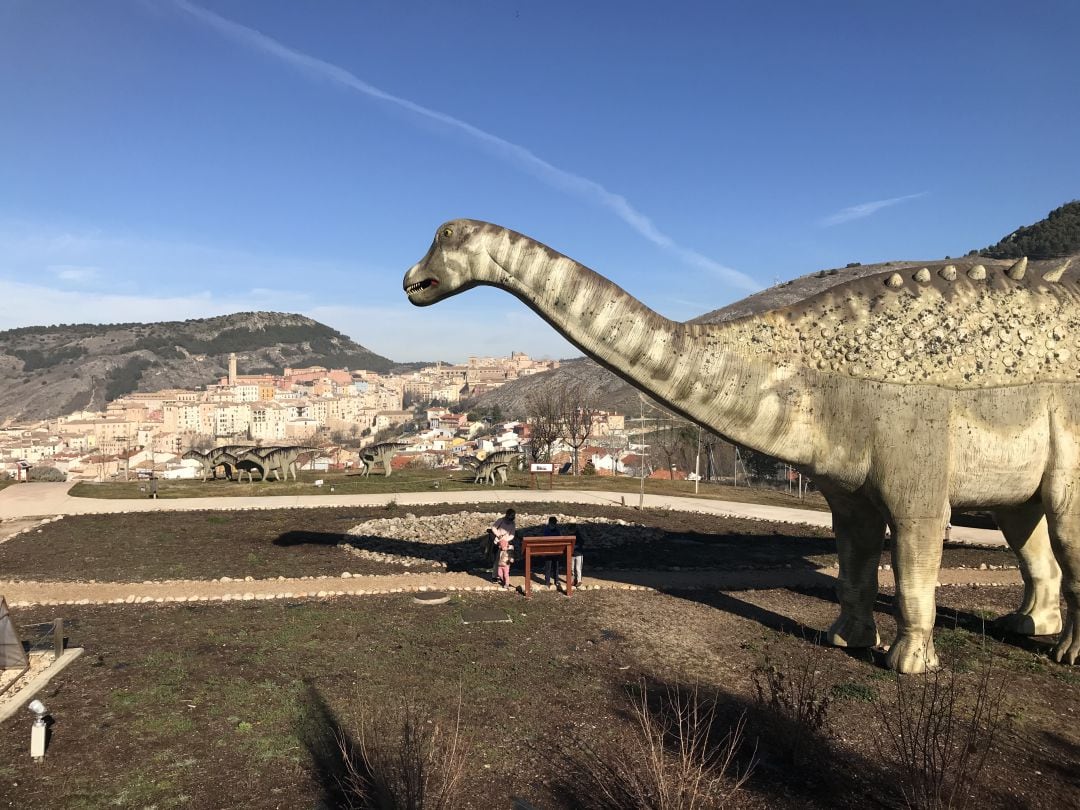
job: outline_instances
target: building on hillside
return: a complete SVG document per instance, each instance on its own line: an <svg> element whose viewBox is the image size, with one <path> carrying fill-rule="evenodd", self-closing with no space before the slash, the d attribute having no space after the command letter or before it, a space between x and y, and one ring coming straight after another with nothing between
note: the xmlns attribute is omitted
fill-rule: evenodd
<svg viewBox="0 0 1080 810"><path fill-rule="evenodd" d="M414 416L413 412L408 410L389 410L377 412L375 422L375 433L388 427L394 427L409 423L413 420Z"/></svg>

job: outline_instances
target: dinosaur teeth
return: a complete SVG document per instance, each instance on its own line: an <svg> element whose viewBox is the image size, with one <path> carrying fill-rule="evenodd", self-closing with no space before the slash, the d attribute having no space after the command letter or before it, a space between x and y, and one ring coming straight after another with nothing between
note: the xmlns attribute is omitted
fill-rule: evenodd
<svg viewBox="0 0 1080 810"><path fill-rule="evenodd" d="M903 283L903 278L897 273L892 273L885 281L885 285L891 288L896 289L902 287Z"/></svg>
<svg viewBox="0 0 1080 810"><path fill-rule="evenodd" d="M931 277L929 269L927 267L923 267L916 272L913 277L916 282L925 283L929 282Z"/></svg>
<svg viewBox="0 0 1080 810"><path fill-rule="evenodd" d="M977 264L970 268L967 272L968 277L973 280L984 280L986 277L986 269L982 264Z"/></svg>
<svg viewBox="0 0 1080 810"><path fill-rule="evenodd" d="M406 287L406 291L407 295L411 295L415 293L433 286L437 286L438 284L437 280L433 279L426 279Z"/></svg>
<svg viewBox="0 0 1080 810"><path fill-rule="evenodd" d="M940 276L947 281L954 281L957 277L957 268L953 265L947 265L938 272Z"/></svg>
<svg viewBox="0 0 1080 810"><path fill-rule="evenodd" d="M1009 278L1019 281L1024 277L1027 268L1028 260L1026 256L1021 258L1005 271Z"/></svg>

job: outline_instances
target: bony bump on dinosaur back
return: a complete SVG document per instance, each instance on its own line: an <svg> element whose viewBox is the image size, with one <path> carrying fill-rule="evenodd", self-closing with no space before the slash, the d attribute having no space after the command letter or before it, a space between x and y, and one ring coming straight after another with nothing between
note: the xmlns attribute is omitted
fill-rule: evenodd
<svg viewBox="0 0 1080 810"><path fill-rule="evenodd" d="M1080 657L1080 317L1080 279L1074 257L1045 261L900 262L838 271L813 293L764 310L748 298L743 315L725 321L680 323L660 316L604 277L529 237L493 224L464 219L441 225L426 255L406 273L403 285L410 302L424 307L479 285L499 287L518 297L584 353L673 410L732 441L786 461L815 480L832 509L838 549L840 613L827 638L839 646L872 646L879 642L873 611L886 524L892 528L897 636L886 656L890 668L912 674L938 665L932 636L943 533L952 509L990 509L1018 558L1026 589L1020 607L999 621L1007 631L1038 635L1060 633L1053 657L1071 665ZM1064 625L1058 608L1063 573L1066 610Z"/></svg>

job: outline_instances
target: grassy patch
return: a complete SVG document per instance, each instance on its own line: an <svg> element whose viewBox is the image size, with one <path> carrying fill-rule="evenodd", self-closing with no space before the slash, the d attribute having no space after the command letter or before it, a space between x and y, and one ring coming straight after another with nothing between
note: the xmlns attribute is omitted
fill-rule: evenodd
<svg viewBox="0 0 1080 810"><path fill-rule="evenodd" d="M834 684L831 690L833 699L865 702L869 703L874 701L878 695L877 690L873 687L867 684L851 681Z"/></svg>
<svg viewBox="0 0 1080 810"><path fill-rule="evenodd" d="M223 480L159 480L158 499L202 497L374 494L389 495L403 492L458 491L491 490L489 485L474 483L471 473L461 471L429 470L401 470L388 477L376 474L367 477L339 472L301 472L298 481L256 481L252 483ZM809 493L802 499L783 491L764 487L735 487L725 484L701 482L695 495L693 482L646 479L645 494L667 495L775 505L827 511L827 504L818 493ZM551 488L562 490L610 491L637 495L640 485L639 479L622 476L554 476ZM106 483L80 482L71 489L72 496L96 498L147 498L146 483L117 481ZM509 475L506 485L497 488L511 492L532 488L528 473L514 472ZM323 480L323 486L315 487L315 480Z"/></svg>

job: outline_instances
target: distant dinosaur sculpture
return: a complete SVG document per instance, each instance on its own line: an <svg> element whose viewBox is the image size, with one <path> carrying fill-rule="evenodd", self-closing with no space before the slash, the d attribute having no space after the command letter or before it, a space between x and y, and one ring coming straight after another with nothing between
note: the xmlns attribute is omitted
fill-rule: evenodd
<svg viewBox="0 0 1080 810"><path fill-rule="evenodd" d="M474 483L484 482L494 486L495 482L495 476L498 475L502 484L506 484L508 468L515 463L519 463L523 455L518 451L510 450L508 451L496 451L488 455L478 463L475 469L476 473Z"/></svg>
<svg viewBox="0 0 1080 810"><path fill-rule="evenodd" d="M230 479L234 472L237 480L242 481L242 474L246 473L248 477L248 483L253 483L253 473L258 472L262 481L266 478L265 466L260 458L255 454L251 452L252 448L244 447L230 447L220 448L218 463L225 466L230 472Z"/></svg>
<svg viewBox="0 0 1080 810"><path fill-rule="evenodd" d="M227 478L231 480L237 470L247 473L249 482L253 480L253 474L257 472L264 481L272 474L276 481L287 480L291 474L293 481L297 480L298 457L301 453L316 451L317 448L301 446L276 446L227 445L214 448L205 453L195 450L189 450L181 457L201 461L204 482L210 474L215 479L218 467L223 467Z"/></svg>
<svg viewBox="0 0 1080 810"><path fill-rule="evenodd" d="M182 454L181 458L184 460L197 460L200 464L203 482L207 481L208 476L213 475L216 479L216 467L211 461L210 454L193 449L191 449Z"/></svg>
<svg viewBox="0 0 1080 810"><path fill-rule="evenodd" d="M407 447L407 443L397 442L384 442L361 449L359 453L359 461L361 468L360 477L367 477L375 463L383 464L385 477L389 477L392 472L392 459L400 449Z"/></svg>
<svg viewBox="0 0 1080 810"><path fill-rule="evenodd" d="M853 278L781 307L747 314L725 322L679 323L664 318L603 277L541 243L495 224L456 219L440 227L426 256L408 271L402 284L410 302L424 307L481 284L513 293L593 359L685 417L737 443L786 461L815 480L831 507L839 557L839 616L827 633L835 645L861 647L878 644L874 610L886 524L892 530L897 636L886 655L889 667L907 674L939 665L932 634L936 618L935 591L949 509L991 508L1010 546L1017 552L1025 585L1023 604L1002 620L1004 627L1029 634L1060 633L1053 656L1069 665L1080 659L1080 278L1074 259L1009 263L979 258L963 262L893 263L880 272L858 270ZM1062 572L1067 613L1063 627L1058 606Z"/></svg>
<svg viewBox="0 0 1080 810"><path fill-rule="evenodd" d="M263 463L263 481L271 472L277 480L288 480L290 472L294 481L297 481L297 458L301 453L317 451L317 448L298 446L270 446L258 448L252 451Z"/></svg>
<svg viewBox="0 0 1080 810"><path fill-rule="evenodd" d="M182 455L182 459L192 459L200 462L203 482L209 477L216 480L218 467L223 467L227 478L232 481L233 475L233 466L227 461L222 461L223 455L231 456L246 451L249 447L222 446L213 448L205 452L193 449L189 450Z"/></svg>

